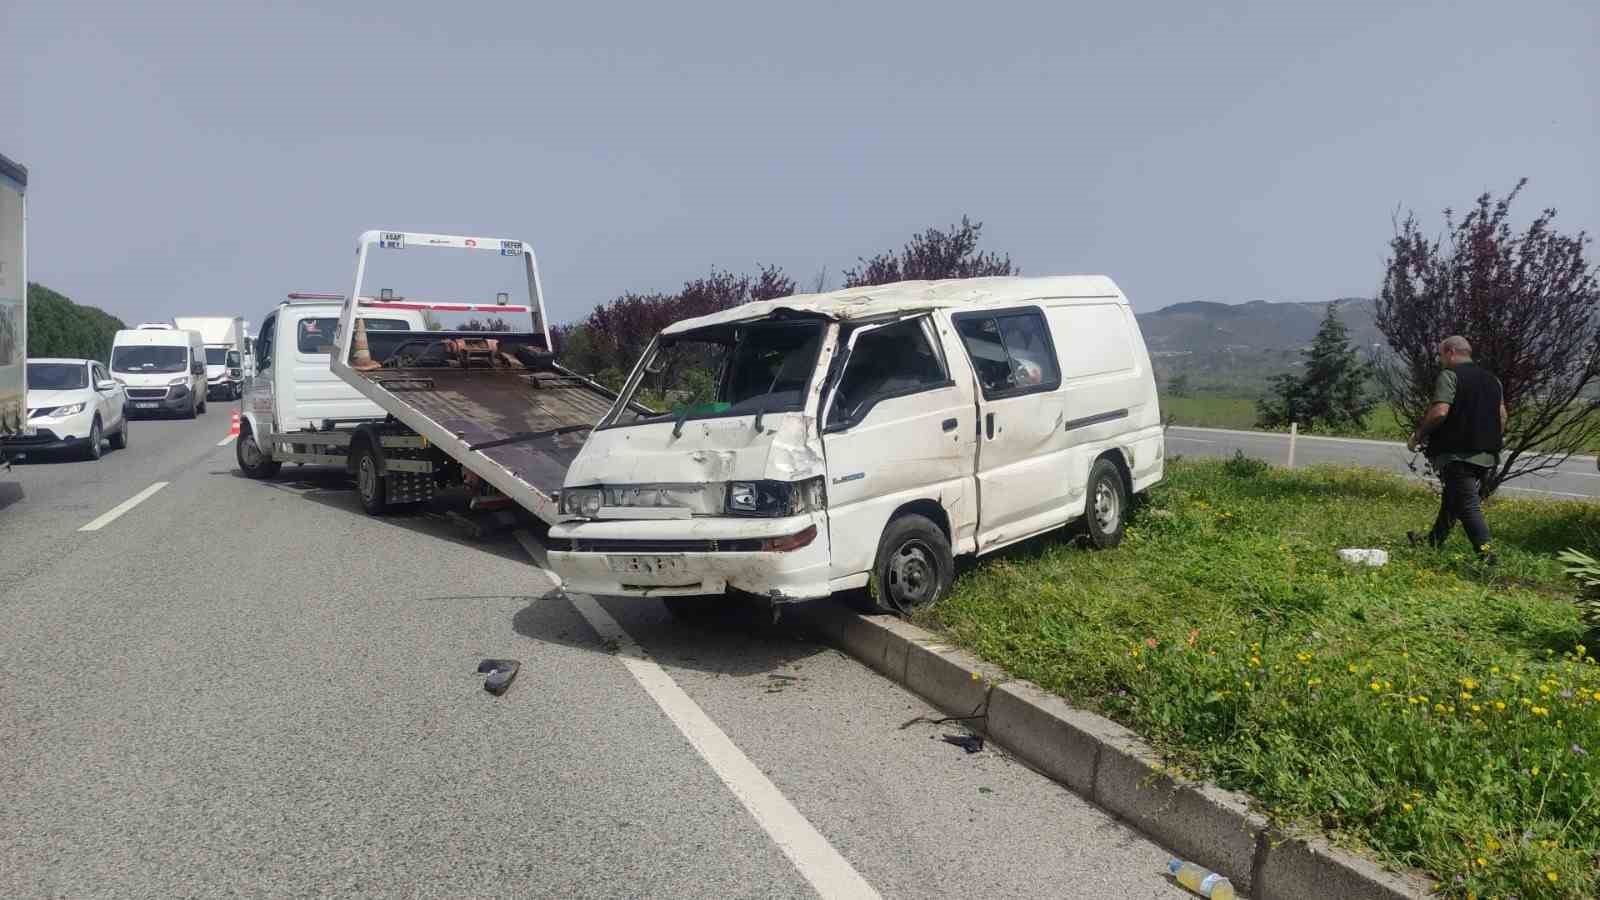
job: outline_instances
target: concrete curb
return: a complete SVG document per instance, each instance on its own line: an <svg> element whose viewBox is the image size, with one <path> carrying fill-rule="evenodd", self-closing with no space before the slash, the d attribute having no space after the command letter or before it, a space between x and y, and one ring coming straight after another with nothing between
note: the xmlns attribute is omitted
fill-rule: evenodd
<svg viewBox="0 0 1600 900"><path fill-rule="evenodd" d="M1419 873L1395 873L1319 839L1292 838L1273 829L1262 815L1252 811L1244 795L1166 773L1154 751L1130 730L1102 716L1077 709L1029 682L1009 679L1003 671L943 642L937 635L891 616L857 615L842 609L818 610L817 623L825 637L842 650L953 716L972 717L969 724L1024 762L1139 829L1180 856L1227 875L1239 892L1260 900L1301 900L1312 896L1329 900L1413 900L1430 896L1430 881Z"/></svg>

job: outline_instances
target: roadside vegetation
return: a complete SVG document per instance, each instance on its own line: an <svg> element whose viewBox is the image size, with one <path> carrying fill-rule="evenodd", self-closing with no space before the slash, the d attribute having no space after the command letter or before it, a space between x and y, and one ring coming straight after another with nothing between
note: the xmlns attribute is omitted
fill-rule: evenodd
<svg viewBox="0 0 1600 900"><path fill-rule="evenodd" d="M28 288L27 333L27 350L30 358L85 358L107 362L116 330L127 327L121 320L95 307L79 305L66 296L37 283L29 283Z"/></svg>
<svg viewBox="0 0 1600 900"><path fill-rule="evenodd" d="M1404 531L1428 525L1436 509L1435 495L1396 476L1358 469L1317 468L1287 472L1242 458L1224 462L1176 461L1131 523L1121 548L1091 553L1069 541L1044 538L982 562L961 576L951 597L924 613L923 620L1011 672L1137 729L1182 770L1253 795L1280 824L1323 830L1384 860L1432 872L1447 896L1592 897L1600 894L1596 850L1600 845L1600 665L1557 554L1570 547L1594 548L1600 535L1600 506L1497 498L1489 509L1500 567L1481 569L1460 541L1442 553L1409 548ZM1349 567L1335 555L1343 547L1386 547L1392 560L1382 568Z"/></svg>

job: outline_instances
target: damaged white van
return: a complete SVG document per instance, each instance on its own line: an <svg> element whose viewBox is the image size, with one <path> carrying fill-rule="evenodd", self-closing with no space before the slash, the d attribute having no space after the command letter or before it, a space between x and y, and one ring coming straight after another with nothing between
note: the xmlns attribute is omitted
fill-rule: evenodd
<svg viewBox="0 0 1600 900"><path fill-rule="evenodd" d="M982 555L1082 518L1092 543L1105 548L1120 542L1131 499L1162 479L1164 446L1155 383L1142 335L1126 297L1103 275L909 282L763 301L676 323L657 335L568 470L559 501L563 519L549 530L550 565L572 591L606 595L695 599L736 590L784 601L867 587L879 609L899 613L936 600L950 589L957 555ZM704 600L668 602L679 611Z"/></svg>

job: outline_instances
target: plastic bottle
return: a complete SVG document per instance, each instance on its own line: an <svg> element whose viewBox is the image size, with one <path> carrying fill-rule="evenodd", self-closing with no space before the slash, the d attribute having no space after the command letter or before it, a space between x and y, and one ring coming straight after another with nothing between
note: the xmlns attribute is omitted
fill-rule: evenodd
<svg viewBox="0 0 1600 900"><path fill-rule="evenodd" d="M1191 862L1174 858L1169 861L1169 871L1179 884L1210 900L1235 900L1235 893L1230 881L1226 877L1212 872Z"/></svg>

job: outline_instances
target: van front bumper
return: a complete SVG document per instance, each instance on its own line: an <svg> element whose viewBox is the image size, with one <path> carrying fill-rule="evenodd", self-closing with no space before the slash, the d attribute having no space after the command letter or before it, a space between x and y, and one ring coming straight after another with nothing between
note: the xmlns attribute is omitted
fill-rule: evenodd
<svg viewBox="0 0 1600 900"><path fill-rule="evenodd" d="M571 592L610 596L650 597L722 594L731 589L782 600L828 597L830 562L826 521L822 515L808 514L780 519L752 519L729 517L705 517L692 519L567 522L551 527L548 540L549 564ZM790 550L762 549L774 542L797 542L813 528L812 536L806 544Z"/></svg>

